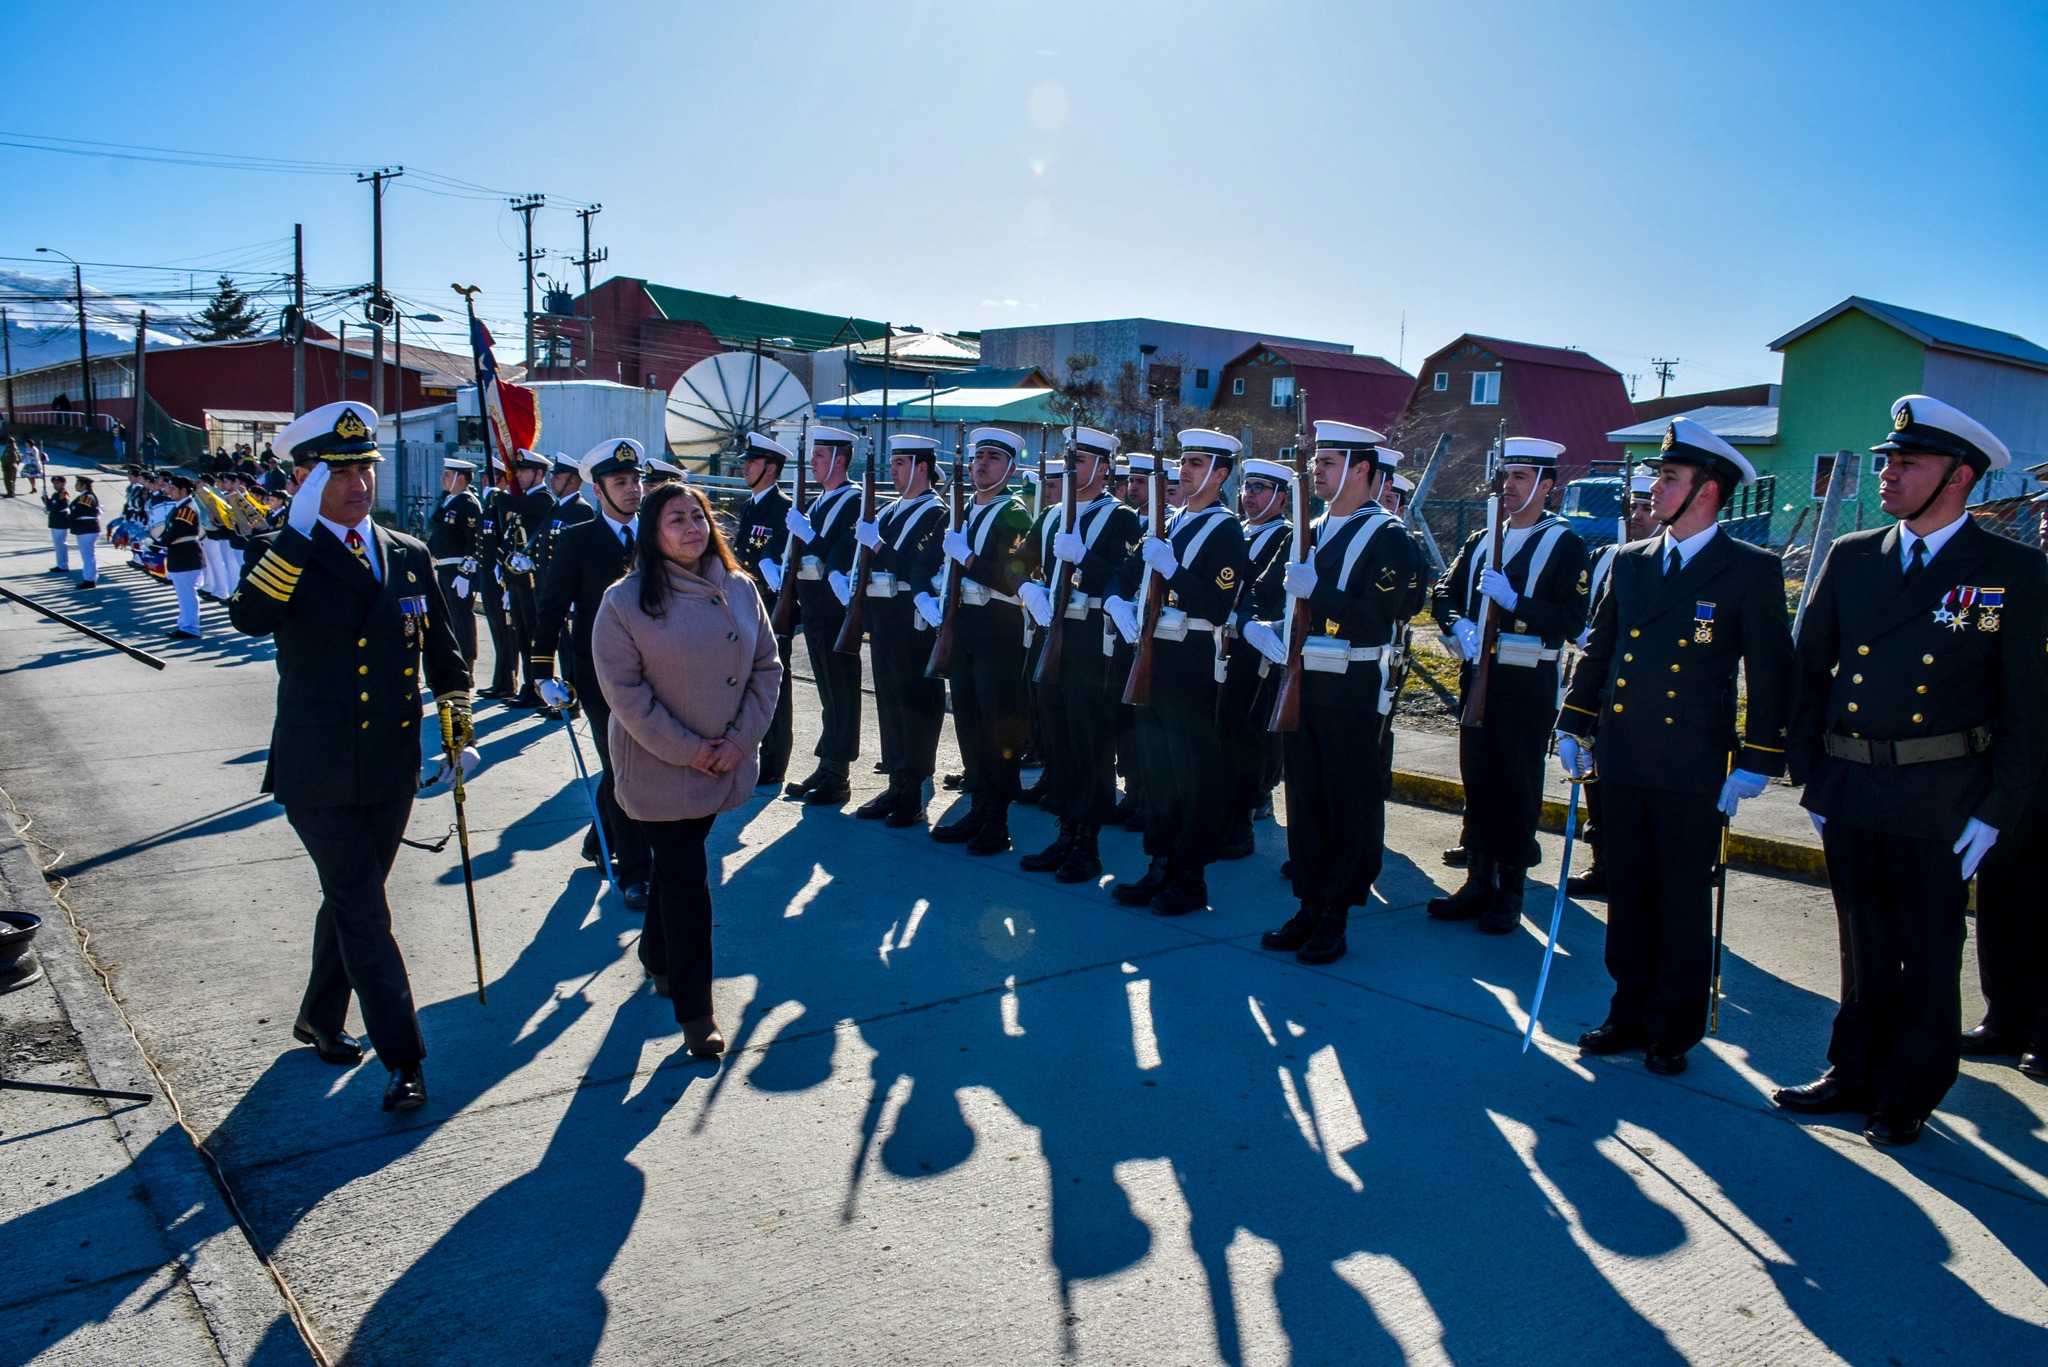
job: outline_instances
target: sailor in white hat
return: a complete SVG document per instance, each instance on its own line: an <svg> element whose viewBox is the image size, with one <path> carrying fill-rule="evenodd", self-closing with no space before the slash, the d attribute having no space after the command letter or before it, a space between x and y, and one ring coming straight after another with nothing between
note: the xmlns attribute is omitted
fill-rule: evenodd
<svg viewBox="0 0 2048 1367"><path fill-rule="evenodd" d="M1231 800L1216 717L1223 630L1235 606L1249 565L1242 527L1222 499L1241 449L1237 438L1213 429L1192 428L1178 432L1180 508L1162 537L1148 535L1139 543L1143 575L1130 601L1118 596L1117 617L1147 613L1152 583L1160 584L1164 603L1155 620L1139 619L1139 661L1131 691L1142 748L1148 735L1161 762L1147 774L1146 848L1150 864L1142 876L1116 886L1112 895L1126 905L1149 905L1157 915L1183 915L1210 905L1205 869L1220 853ZM1145 632L1149 631L1152 662L1149 704L1142 698Z"/></svg>
<svg viewBox="0 0 2048 1367"><path fill-rule="evenodd" d="M1024 681L1023 610L1017 593L1034 568L1028 508L1006 490L1023 448L1022 438L1004 428L982 427L970 432L967 482L973 494L962 529L946 531L941 542L946 556L961 567L962 589L949 670L956 737L963 756L963 789L971 799L966 815L931 830L935 841L963 844L971 855L990 856L1011 849L1007 810L1019 793L1019 761L1030 731L1028 695ZM943 605L927 597L919 610L935 617Z"/></svg>
<svg viewBox="0 0 2048 1367"><path fill-rule="evenodd" d="M358 1065L364 1050L345 1027L353 996L388 1080L383 1109L409 1111L428 1100L421 1065L426 1050L384 887L420 786L423 723L421 683L430 687L456 751L436 778L474 767L468 670L426 544L373 524L376 416L364 405L344 402L320 407L287 425L276 441L287 458L318 460L293 497L285 522L229 601L230 618L239 631L276 640L279 710L262 787L280 803L314 865L324 896L314 923L311 971L292 1034L330 1065Z"/></svg>
<svg viewBox="0 0 2048 1367"><path fill-rule="evenodd" d="M1366 903L1382 868L1386 787L1380 756L1392 712L1397 650L1405 624L1422 602L1419 562L1414 543L1378 502L1399 453L1384 447L1382 434L1361 425L1325 419L1315 423L1314 493L1326 502L1326 516L1311 528L1298 526L1283 559L1284 624L1271 618L1247 625L1245 641L1278 666L1288 663L1292 641L1299 639L1302 672L1283 741L1288 814L1289 876L1299 907L1285 923L1260 938L1263 948L1293 952L1303 964L1328 964L1346 955L1349 911ZM1289 711L1276 707L1270 715L1288 721Z"/></svg>
<svg viewBox="0 0 2048 1367"><path fill-rule="evenodd" d="M451 607L451 622L465 658L473 670L477 649L475 613L471 604L472 585L463 568L473 563L483 517L482 506L472 489L476 466L468 460L450 457L444 461L441 482L443 496L430 521L429 548L434 560L436 578Z"/></svg>
<svg viewBox="0 0 2048 1367"><path fill-rule="evenodd" d="M2013 887L2011 859L2025 873L2028 806L2038 793L2048 741L2040 699L2048 696L2048 564L2034 548L1987 530L1966 507L1978 479L2011 463L2007 445L1978 420L1942 399L1915 393L1894 403L1890 434L1872 449L1886 456L1879 501L1896 525L1838 537L1807 600L1796 654L1789 767L1823 836L1842 938L1845 991L1821 1080L1774 1096L1786 1110L1866 1112L1865 1137L1887 1147L1913 1142L1957 1076L1960 959L1969 879L1979 878L1979 933L1985 955L2039 912L2040 886ZM1988 1016L1967 1046L1974 1052L2022 1048L2046 1072L2038 1020L2007 1022L2012 996L1987 992Z"/></svg>
<svg viewBox="0 0 2048 1367"><path fill-rule="evenodd" d="M787 515L793 505L781 482L794 455L787 445L762 433L749 432L741 459L740 474L750 494L737 507L732 549L754 582L770 619L782 584L783 561L789 538ZM759 786L781 788L793 744L791 705L794 674L790 666L791 636L777 636L783 672L776 709L758 750Z"/></svg>
<svg viewBox="0 0 2048 1367"><path fill-rule="evenodd" d="M1560 652L1584 627L1590 599L1588 555L1583 540L1547 508L1564 446L1545 439L1515 435L1504 440L1496 471L1493 502L1504 524L1496 560L1491 528L1471 534L1434 594L1433 612L1447 643L1462 659L1461 692L1470 715L1458 735L1466 801L1463 842L1468 877L1456 893L1430 901L1428 915L1441 920L1477 920L1481 932L1507 935L1520 924L1526 870L1537 858L1535 831L1541 805L1543 769L1557 706ZM1486 665L1483 708L1474 696L1482 654Z"/></svg>
<svg viewBox="0 0 2048 1367"><path fill-rule="evenodd" d="M1256 821L1271 813L1272 791L1281 778L1282 740L1268 725L1277 678L1256 649L1237 643L1249 622L1279 619L1286 603L1283 576L1290 541L1289 513L1293 494L1293 469L1290 464L1261 457L1241 460L1238 470L1238 502L1246 539L1248 566L1226 634L1231 640L1218 711L1231 790L1221 857L1240 858L1254 854Z"/></svg>
<svg viewBox="0 0 2048 1367"><path fill-rule="evenodd" d="M809 775L786 786L785 794L811 805L839 806L850 798L850 766L859 755L862 705L860 658L835 649L848 606L835 593L831 575L845 576L851 569L856 547L852 529L859 518L859 494L849 480L857 436L848 430L826 426L810 427L809 470L818 490L807 509L788 509L784 524L796 542L797 601L824 724L814 752L819 763Z"/></svg>

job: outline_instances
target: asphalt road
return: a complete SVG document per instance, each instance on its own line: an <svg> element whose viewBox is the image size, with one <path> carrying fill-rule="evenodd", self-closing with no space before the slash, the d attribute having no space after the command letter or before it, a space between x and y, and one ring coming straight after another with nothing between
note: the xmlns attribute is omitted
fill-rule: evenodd
<svg viewBox="0 0 2048 1367"><path fill-rule="evenodd" d="M1518 1050L1541 934L1490 938L1423 917L1457 821L1433 810L1392 808L1383 899L1353 921L1351 957L1322 971L1258 950L1257 933L1286 915L1278 828L1262 825L1258 856L1211 873L1215 911L1170 921L903 832L762 796L718 822L718 1015L735 1047L721 1068L694 1064L632 955L639 922L577 857L586 811L560 724L486 707L471 812L490 1004L477 1003L456 854L403 850L389 885L429 1044L429 1108L403 1119L381 1113L382 1068L330 1069L287 1036L303 980L316 883L279 810L256 793L272 714L270 647L233 636L209 606L206 641L169 647L159 675L15 608L0 609L0 784L61 858L66 894L134 1027L331 1360L367 1363L1851 1363L2048 1362L2048 1091L2002 1066L1972 1064L1917 1149L1873 1151L1850 1123L1798 1124L1770 1110L1767 1091L1818 1072L1836 983L1833 915L1823 888L1736 874L1721 1032L1676 1080L1648 1076L1637 1059L1579 1061L1564 1044L1605 1012L1599 903L1567 907L1538 1049ZM0 506L0 581L138 642L170 624L169 590L115 567L90 596L51 576L39 520L18 502ZM133 1279L41 1303L33 1342L0 1295L0 1365L113 1333L138 1304ZM0 1206L11 1265L46 1257L14 1236L72 1228L133 1174L99 1165L100 1178ZM272 1332L223 1341L226 1359L304 1360L282 1306L244 1304ZM237 1236L221 1202L200 1202L161 1236L176 1253ZM438 839L453 818L445 795L417 807L412 836ZM1103 851L1113 874L1140 868L1136 836L1110 835ZM1028 811L1014 823L1020 849L1049 838L1048 818Z"/></svg>

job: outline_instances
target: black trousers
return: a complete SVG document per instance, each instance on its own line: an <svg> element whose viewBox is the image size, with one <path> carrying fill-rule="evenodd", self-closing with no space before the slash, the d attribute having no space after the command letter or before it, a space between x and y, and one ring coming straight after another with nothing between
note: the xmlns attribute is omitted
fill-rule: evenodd
<svg viewBox="0 0 2048 1367"><path fill-rule="evenodd" d="M1385 814L1376 670L1366 670L1372 687L1321 687L1322 680L1305 681L1298 730L1284 734L1287 845L1292 888L1297 899L1345 908L1364 906L1383 866Z"/></svg>
<svg viewBox="0 0 2048 1367"><path fill-rule="evenodd" d="M933 639L932 632L916 630L909 594L883 599L871 597L866 608L882 755L893 788L913 789L934 776L937 748L945 717L945 679L925 677Z"/></svg>
<svg viewBox="0 0 2048 1367"><path fill-rule="evenodd" d="M1100 652L1101 612L1097 608L1084 619L1070 619L1064 624L1053 706L1047 707L1047 745L1060 756L1060 786L1040 805L1065 820L1098 826L1108 821L1116 804L1117 724L1123 678L1112 679L1112 659Z"/></svg>
<svg viewBox="0 0 2048 1367"><path fill-rule="evenodd" d="M1938 1105L1958 1076L1960 1049L1960 973L1965 934L1966 888L1950 838L1921 839L1880 833L1831 819L1824 827L1823 840L1830 885L1836 906L1843 963L1843 995L1827 1053L1834 1074L1850 1085L1868 1085L1879 1102L1927 1115Z"/></svg>
<svg viewBox="0 0 2048 1367"><path fill-rule="evenodd" d="M300 1012L315 1029L333 1032L344 1028L350 995L356 997L368 1035L382 1064L393 1069L421 1061L426 1052L403 959L391 927L391 913L383 888L408 820L413 801L408 797L380 803L343 806L287 806L286 815L314 863L324 895L314 925L311 969Z"/></svg>
<svg viewBox="0 0 2048 1367"><path fill-rule="evenodd" d="M474 598L457 598L451 587L452 581L462 575L459 566L438 566L435 571L436 578L442 590L456 636L465 660L473 665L477 656L478 647Z"/></svg>
<svg viewBox="0 0 2048 1367"><path fill-rule="evenodd" d="M814 611L806 604L802 628L819 697L822 722L821 736L813 751L818 758L848 765L859 756L862 696L860 656L837 653L834 647L845 618L843 609L831 612Z"/></svg>
<svg viewBox="0 0 2048 1367"><path fill-rule="evenodd" d="M2036 1052L2048 1053L2048 912L2042 904L2048 893L2048 801L2038 795L2011 832L2005 832L1984 858L1978 871L1976 926L1979 980L1986 1003L1985 1022L1999 1033L2012 1036Z"/></svg>
<svg viewBox="0 0 2048 1367"><path fill-rule="evenodd" d="M531 660L537 647L538 621L535 591L530 576L507 573L506 594L520 662L521 676L529 688L537 681Z"/></svg>
<svg viewBox="0 0 2048 1367"><path fill-rule="evenodd" d="M487 569L476 590L482 597L485 618L494 652L492 687L501 692L512 692L520 685L518 669L522 654L518 635L512 623L507 595L503 587L492 580Z"/></svg>
<svg viewBox="0 0 2048 1367"><path fill-rule="evenodd" d="M1605 783L1596 781L1583 784L1582 789L1586 807L1584 834L1585 841L1592 852L1592 867L1605 867L1608 836L1605 815Z"/></svg>
<svg viewBox="0 0 2048 1367"><path fill-rule="evenodd" d="M1540 811L1545 756L1557 713L1557 668L1553 661L1526 668L1495 664L1491 671L1483 726L1460 728L1460 772L1465 794L1464 847L1516 870L1532 866L1539 855L1535 837ZM1473 670L1464 670L1464 689L1469 692Z"/></svg>
<svg viewBox="0 0 2048 1367"><path fill-rule="evenodd" d="M1712 965L1712 910L1723 822L1713 794L1681 793L1603 780L1584 789L1604 789L1610 843L1606 966L1616 985L1607 1020L1623 1027L1641 1027L1659 1053L1678 1054L1701 1042L1707 1026Z"/></svg>
<svg viewBox="0 0 2048 1367"><path fill-rule="evenodd" d="M676 1020L681 1024L712 1014L713 952L712 904L705 847L715 816L679 820L640 823L651 849L655 872L639 954L644 968L667 977Z"/></svg>
<svg viewBox="0 0 2048 1367"><path fill-rule="evenodd" d="M616 864L618 880L623 887L649 880L651 869L649 847L641 825L623 812L616 800L608 734L611 711L593 674L580 670L576 681L578 697L589 719L601 770L596 777L597 807L609 848Z"/></svg>
<svg viewBox="0 0 2048 1367"><path fill-rule="evenodd" d="M1210 636L1202 632L1177 642L1157 641L1151 706L1160 739L1165 778L1155 802L1148 787L1146 842L1148 853L1155 847L1154 823L1161 827L1157 844L1172 860L1177 875L1198 877L1212 860L1223 837L1228 796L1223 744L1215 719L1218 683L1214 677L1214 649Z"/></svg>
<svg viewBox="0 0 2048 1367"><path fill-rule="evenodd" d="M1279 768L1274 754L1281 749L1281 738L1269 730L1270 702L1262 711L1257 703L1271 691L1264 688L1258 665L1263 657L1252 647L1239 640L1233 643L1220 693L1217 718L1226 762L1229 822L1247 819L1251 810L1262 804L1274 781L1268 776Z"/></svg>
<svg viewBox="0 0 2048 1367"><path fill-rule="evenodd" d="M961 605L960 613L981 615L958 623L950 671L956 738L964 758L965 784L977 808L1008 805L1019 793L1019 759L1030 738L1020 610L1000 602L979 606Z"/></svg>
<svg viewBox="0 0 2048 1367"><path fill-rule="evenodd" d="M793 744L792 705L793 672L791 668L792 636L777 636L777 647L782 669L782 678L776 706L769 726L760 743L758 754L760 779L764 783L779 783L784 779Z"/></svg>

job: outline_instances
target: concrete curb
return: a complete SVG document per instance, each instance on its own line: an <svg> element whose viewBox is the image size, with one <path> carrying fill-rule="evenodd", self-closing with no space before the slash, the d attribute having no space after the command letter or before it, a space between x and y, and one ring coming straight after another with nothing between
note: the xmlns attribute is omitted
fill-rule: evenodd
<svg viewBox="0 0 2048 1367"><path fill-rule="evenodd" d="M1729 866L1762 874L1788 877L1818 883L1826 883L1824 854L1818 845L1731 830L1729 841ZM1397 770L1393 774L1393 798L1406 804L1460 813L1465 805L1462 784L1442 776ZM1565 803L1545 797L1539 824L1543 830L1562 833L1565 817Z"/></svg>
<svg viewBox="0 0 2048 1367"><path fill-rule="evenodd" d="M84 1048L88 1066L99 1087L152 1093L159 1098L147 1106L122 1104L109 1115L148 1196L155 1216L213 1335L215 1346L229 1367L255 1362L275 1363L282 1342L303 1350L285 1300L241 1230L213 1176L184 1131L115 1004L87 962L67 916L54 897L35 858L11 822L0 823L0 900L42 916L44 923L34 943L37 955ZM287 1332L273 1336L272 1329L284 1319Z"/></svg>

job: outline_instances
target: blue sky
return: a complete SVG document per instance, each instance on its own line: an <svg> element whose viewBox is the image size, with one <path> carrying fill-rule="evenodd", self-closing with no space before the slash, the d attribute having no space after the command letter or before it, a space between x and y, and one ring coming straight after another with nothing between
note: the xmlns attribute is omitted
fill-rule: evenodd
<svg viewBox="0 0 2048 1367"><path fill-rule="evenodd" d="M576 246L575 204L596 201L611 274L946 329L1142 315L1343 341L1394 358L1410 365L1465 330L1584 348L1631 374L1675 355L1678 391L1777 378L1767 341L1853 292L2048 340L2047 7L2019 4L1115 3L582 3L571 5L13 4L6 14L5 132L357 166L404 164L500 191L549 193L536 237L554 255ZM310 277L331 286L369 278L369 192L346 173L277 174L0 148L0 258L50 244L86 261L284 269L292 222L306 224ZM486 286L486 315L517 331L517 219L499 197L440 195L409 175L386 196L386 276L416 308L455 312L451 280ZM87 281L115 291L131 276L89 271Z"/></svg>

